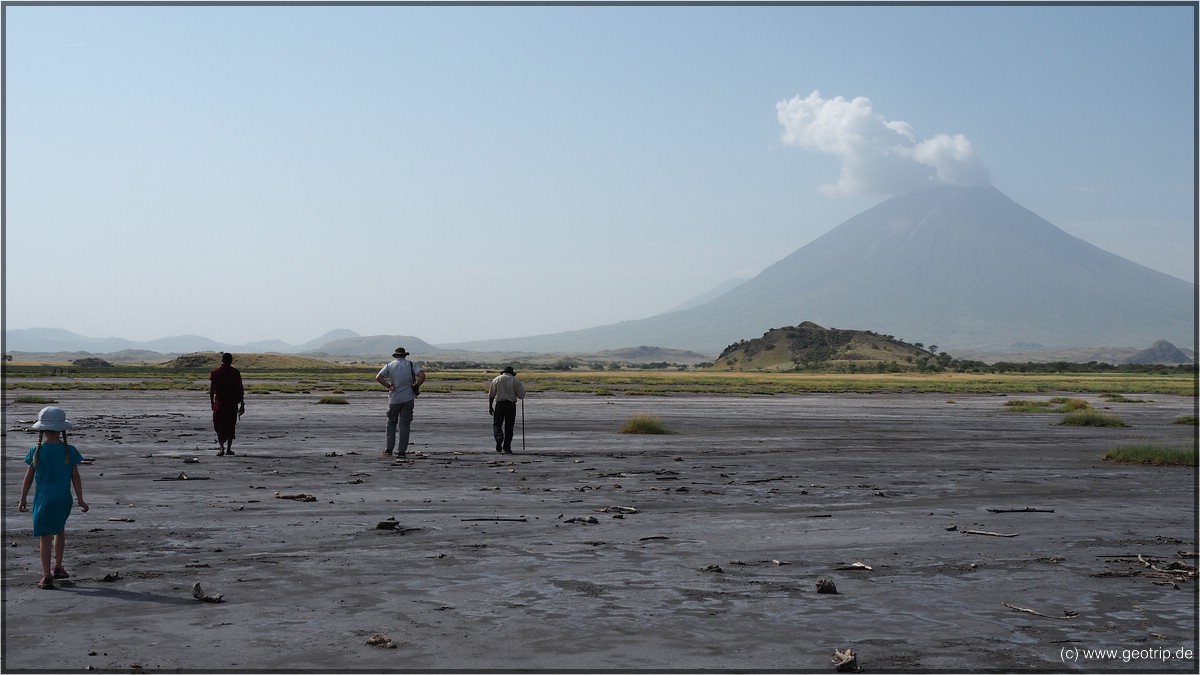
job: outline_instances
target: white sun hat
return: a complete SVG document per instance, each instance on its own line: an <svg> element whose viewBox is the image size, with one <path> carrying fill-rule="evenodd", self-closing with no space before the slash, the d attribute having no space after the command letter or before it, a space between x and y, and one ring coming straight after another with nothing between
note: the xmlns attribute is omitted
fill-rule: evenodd
<svg viewBox="0 0 1200 675"><path fill-rule="evenodd" d="M32 426L33 430L65 431L73 427L73 423L67 418L64 410L55 406L47 406L40 411L37 422Z"/></svg>

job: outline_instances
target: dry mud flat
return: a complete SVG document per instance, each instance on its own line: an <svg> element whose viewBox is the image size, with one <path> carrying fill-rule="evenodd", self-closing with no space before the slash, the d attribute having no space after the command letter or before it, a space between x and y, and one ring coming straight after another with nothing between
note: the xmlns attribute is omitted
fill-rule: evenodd
<svg viewBox="0 0 1200 675"><path fill-rule="evenodd" d="M853 649L864 671L1197 672L1197 583L1184 572L1151 570L1196 563L1196 472L1192 469L1115 465L1099 458L1123 441L1195 444L1196 427L1170 423L1195 411L1195 399L1152 394L1124 404L1082 395L1132 425L1127 429L1058 427L1062 415L1007 412L999 396L879 395L609 397L554 394L531 396L524 411L525 447L510 457L493 452L485 396L424 396L418 401L410 459L398 463L380 457L385 401L377 395L350 395L348 405L318 405L316 395L266 395L250 398L233 457L217 458L203 392L64 392L55 396L79 426L70 436L91 463L81 468L90 513L74 512L68 524L68 581L52 592L36 588L37 556L28 516L15 509L37 404L14 404L5 392L3 669L7 672L488 671L672 670L833 672L833 650ZM619 428L633 414L656 414L677 435L621 435ZM203 602L192 597L195 583L223 602ZM817 593L821 579L834 582L837 594ZM377 634L396 646L367 644Z"/></svg>

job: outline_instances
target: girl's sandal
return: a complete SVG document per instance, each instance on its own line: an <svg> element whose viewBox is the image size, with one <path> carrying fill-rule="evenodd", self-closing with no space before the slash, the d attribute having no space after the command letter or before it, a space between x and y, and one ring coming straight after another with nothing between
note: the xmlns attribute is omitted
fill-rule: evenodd
<svg viewBox="0 0 1200 675"><path fill-rule="evenodd" d="M54 589L55 587L54 583L52 578L48 576L43 576L37 584L38 587L42 589Z"/></svg>
<svg viewBox="0 0 1200 675"><path fill-rule="evenodd" d="M53 579L65 579L70 578L70 576L61 565L54 568L52 575Z"/></svg>

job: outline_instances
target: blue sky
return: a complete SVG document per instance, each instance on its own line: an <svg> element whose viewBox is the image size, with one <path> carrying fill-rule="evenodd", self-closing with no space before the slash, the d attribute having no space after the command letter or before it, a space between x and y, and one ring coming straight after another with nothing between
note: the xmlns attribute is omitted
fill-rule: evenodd
<svg viewBox="0 0 1200 675"><path fill-rule="evenodd" d="M749 277L888 196L908 179L982 180L1071 234L1154 269L1194 282L1196 151L1195 4L1175 6L256 6L33 6L5 5L5 328L55 327L94 337L155 338L194 333L232 344L279 338L297 345L338 327L367 335L404 333L437 344L578 330L662 313L735 277Z"/></svg>

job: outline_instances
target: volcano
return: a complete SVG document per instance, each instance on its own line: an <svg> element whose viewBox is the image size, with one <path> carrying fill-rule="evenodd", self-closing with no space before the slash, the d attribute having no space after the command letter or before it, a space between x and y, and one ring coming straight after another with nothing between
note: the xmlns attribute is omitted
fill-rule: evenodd
<svg viewBox="0 0 1200 675"><path fill-rule="evenodd" d="M852 218L764 270L760 275L700 305L643 319L556 334L454 345L468 350L591 351L634 345L670 347L716 354L735 341L759 336L770 329L809 321L828 327L873 331L905 340L958 349L1003 349L1015 343L1039 343L1048 347L1149 345L1159 340L1191 345L1195 340L1196 286L1122 258L1068 234L991 187L942 187L891 198Z"/></svg>

